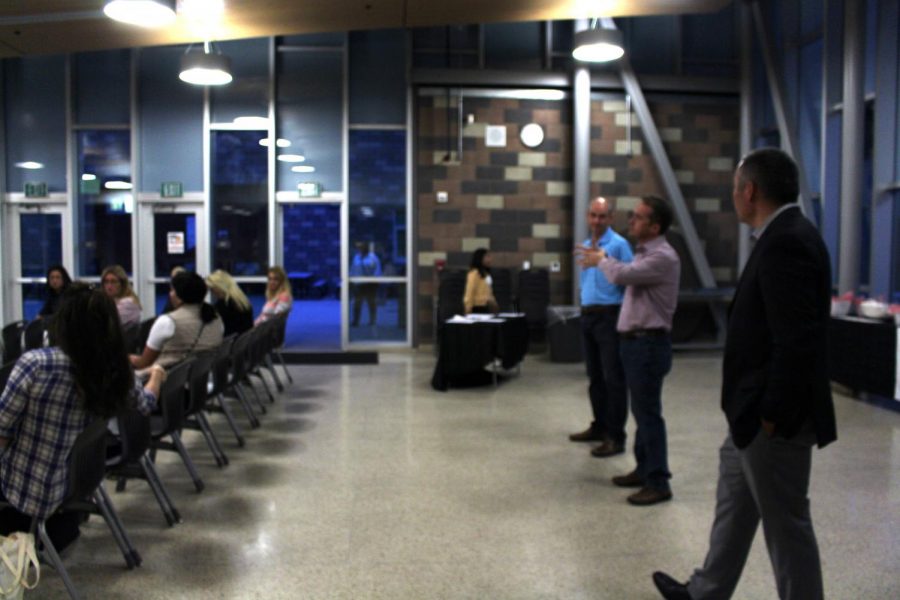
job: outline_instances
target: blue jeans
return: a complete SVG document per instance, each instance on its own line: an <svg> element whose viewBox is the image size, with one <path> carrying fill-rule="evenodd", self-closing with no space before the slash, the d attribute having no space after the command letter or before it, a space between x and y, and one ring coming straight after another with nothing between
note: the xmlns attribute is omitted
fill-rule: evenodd
<svg viewBox="0 0 900 600"><path fill-rule="evenodd" d="M646 486L663 491L668 491L671 474L668 469L666 431L665 422L662 416L661 394L664 376L671 370L672 356L671 341L668 336L648 336L639 338L620 340L620 349L628 389L631 395L631 410L637 424L634 452L637 463L637 472L643 479Z"/></svg>
<svg viewBox="0 0 900 600"><path fill-rule="evenodd" d="M589 383L589 393L594 420L591 428L605 433L615 444L624 444L626 438L625 427L628 409L625 377L620 356L618 335L616 327L619 311L615 309L601 313L581 315L584 356Z"/></svg>

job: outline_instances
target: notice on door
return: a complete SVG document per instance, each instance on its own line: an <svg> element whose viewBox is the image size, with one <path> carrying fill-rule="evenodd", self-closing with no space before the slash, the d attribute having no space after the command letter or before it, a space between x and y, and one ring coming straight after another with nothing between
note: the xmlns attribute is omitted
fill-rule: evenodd
<svg viewBox="0 0 900 600"><path fill-rule="evenodd" d="M174 232L167 232L167 238L168 254L185 254L185 233L181 231L176 231Z"/></svg>

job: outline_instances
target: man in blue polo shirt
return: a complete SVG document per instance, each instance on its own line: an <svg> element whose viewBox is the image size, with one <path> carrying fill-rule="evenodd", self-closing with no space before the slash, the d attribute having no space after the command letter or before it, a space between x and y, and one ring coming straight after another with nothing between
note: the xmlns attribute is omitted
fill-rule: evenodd
<svg viewBox="0 0 900 600"><path fill-rule="evenodd" d="M571 441L602 442L590 452L594 457L607 457L622 453L625 446L625 426L627 418L627 388L619 351L619 341L616 326L624 294L624 287L612 284L596 266L582 268L580 279L581 295L581 318L586 369L589 379L589 394L594 420L586 430L569 436ZM621 262L630 262L634 256L627 241L609 227L612 221L612 206L604 197L597 197L591 203L586 217L592 235L582 243L584 248L601 249Z"/></svg>

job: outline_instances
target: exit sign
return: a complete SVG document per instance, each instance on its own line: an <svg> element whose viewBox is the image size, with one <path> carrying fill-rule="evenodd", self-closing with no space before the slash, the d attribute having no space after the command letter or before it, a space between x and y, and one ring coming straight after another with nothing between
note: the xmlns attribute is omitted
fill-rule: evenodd
<svg viewBox="0 0 900 600"><path fill-rule="evenodd" d="M161 185L161 197L166 198L181 198L183 195L183 187L182 182L172 181L170 182L163 182Z"/></svg>
<svg viewBox="0 0 900 600"><path fill-rule="evenodd" d="M24 185L24 189L25 197L29 198L48 197L48 190L46 182L26 182Z"/></svg>

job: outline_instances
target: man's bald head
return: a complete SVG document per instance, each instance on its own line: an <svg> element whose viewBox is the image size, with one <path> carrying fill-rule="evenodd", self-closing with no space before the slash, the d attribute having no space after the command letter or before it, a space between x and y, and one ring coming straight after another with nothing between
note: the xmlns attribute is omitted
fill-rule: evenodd
<svg viewBox="0 0 900 600"><path fill-rule="evenodd" d="M604 197L596 197L591 202L588 210L587 219L593 239L597 240L605 234L612 221L612 216L613 208L610 202Z"/></svg>

